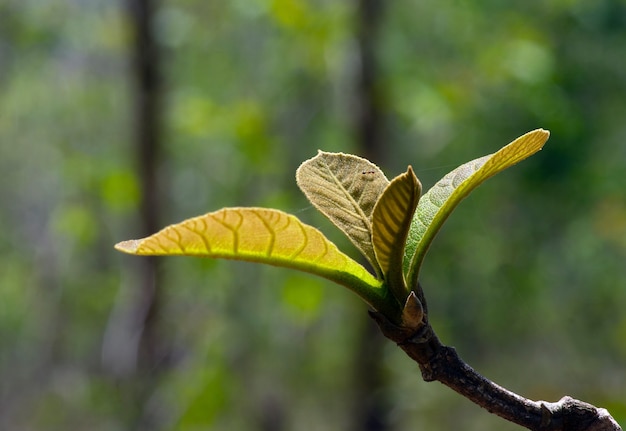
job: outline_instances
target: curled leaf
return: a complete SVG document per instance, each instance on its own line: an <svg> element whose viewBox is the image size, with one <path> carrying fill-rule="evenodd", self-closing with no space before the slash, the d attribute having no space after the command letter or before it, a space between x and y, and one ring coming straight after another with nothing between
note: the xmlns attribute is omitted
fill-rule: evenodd
<svg viewBox="0 0 626 431"><path fill-rule="evenodd" d="M404 279L403 266L404 248L413 216L420 197L421 185L410 166L409 166L406 173L399 175L391 181L379 199L373 211L373 244L377 259L386 281L398 301L404 301L409 292Z"/></svg>
<svg viewBox="0 0 626 431"><path fill-rule="evenodd" d="M312 204L330 220L336 226L345 233L354 245L358 248L369 261L378 273L380 272L372 243L372 214L376 203L389 182L383 173L378 167L367 160L353 155L338 153L330 153L320 151L317 156L302 163L296 173L297 184Z"/></svg>
<svg viewBox="0 0 626 431"><path fill-rule="evenodd" d="M277 210L261 208L226 208L169 226L155 234L144 239L124 241L116 244L115 248L126 253L138 255L182 255L242 260L269 264L304 271L326 278L351 289L374 307L380 311L385 308L385 293L380 281L375 278L361 265L343 253L317 229L303 223L294 216Z"/></svg>
<svg viewBox="0 0 626 431"><path fill-rule="evenodd" d="M493 154L476 159L460 166L446 175L421 197L412 221L405 250L404 265L404 270L411 285L416 284L423 259L433 239L447 218L460 201L483 182L492 176L530 156L541 149L549 137L549 131L538 129L523 135Z"/></svg>

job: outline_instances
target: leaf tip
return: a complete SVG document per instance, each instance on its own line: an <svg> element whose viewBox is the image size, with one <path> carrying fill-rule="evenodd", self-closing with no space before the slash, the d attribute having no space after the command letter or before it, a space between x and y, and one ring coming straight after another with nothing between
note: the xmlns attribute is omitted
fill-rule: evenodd
<svg viewBox="0 0 626 431"><path fill-rule="evenodd" d="M409 177L413 178L415 177L416 179L416 176L412 167L412 165L408 165L407 170L407 175L409 175Z"/></svg>
<svg viewBox="0 0 626 431"><path fill-rule="evenodd" d="M422 187L421 183L417 177L411 165L408 165L407 170L407 174L411 180L414 186L414 187L418 188L418 193L421 193L421 187Z"/></svg>
<svg viewBox="0 0 626 431"><path fill-rule="evenodd" d="M114 248L119 251L129 254L136 254L140 244L141 240L125 240L127 241L122 241L116 244L115 244Z"/></svg>
<svg viewBox="0 0 626 431"><path fill-rule="evenodd" d="M551 132L550 131L546 129L541 128L537 130L545 137L546 142L547 140L550 136Z"/></svg>
<svg viewBox="0 0 626 431"><path fill-rule="evenodd" d="M538 146L539 146L538 150L542 149L544 144L546 143L550 136L550 131L546 129L540 128L537 129L527 133L525 136L531 135L534 139Z"/></svg>

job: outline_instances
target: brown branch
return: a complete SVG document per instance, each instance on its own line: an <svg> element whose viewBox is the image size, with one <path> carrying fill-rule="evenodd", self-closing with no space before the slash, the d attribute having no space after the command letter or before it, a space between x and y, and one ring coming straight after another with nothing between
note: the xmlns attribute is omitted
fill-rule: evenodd
<svg viewBox="0 0 626 431"><path fill-rule="evenodd" d="M461 359L454 348L442 344L429 323L427 314L423 312L418 296L412 292L407 301L403 315L403 326L398 326L392 323L383 315L374 311L370 312L371 317L376 321L385 336L398 344L419 366L424 380L428 382L439 381L490 412L533 431L621 431L621 428L606 410L566 396L557 402L533 401L520 396L496 384L478 373Z"/></svg>

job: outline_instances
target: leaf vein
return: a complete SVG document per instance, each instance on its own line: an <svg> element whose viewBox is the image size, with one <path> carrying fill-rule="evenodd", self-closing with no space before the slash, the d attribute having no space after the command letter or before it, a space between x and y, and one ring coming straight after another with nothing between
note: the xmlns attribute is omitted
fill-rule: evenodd
<svg viewBox="0 0 626 431"><path fill-rule="evenodd" d="M233 253L236 254L239 252L239 234L238 230L243 222L244 218L239 210L234 210L230 213L235 214L239 217L238 222L233 225L226 222L225 218L227 213L220 213L221 219L215 216L218 214L211 216L213 220L224 227L232 233L233 237Z"/></svg>
<svg viewBox="0 0 626 431"><path fill-rule="evenodd" d="M270 225L267 221L261 214L257 212L252 212L261 222L267 230L270 236L269 242L265 254L267 257L271 257L275 244L276 234Z"/></svg>
<svg viewBox="0 0 626 431"><path fill-rule="evenodd" d="M304 251L307 246L309 242L309 238L305 228L301 223L296 223L296 225L300 230L302 234L302 244L289 258L293 260L297 259L300 254ZM288 220L288 226L291 222L291 220L289 217Z"/></svg>

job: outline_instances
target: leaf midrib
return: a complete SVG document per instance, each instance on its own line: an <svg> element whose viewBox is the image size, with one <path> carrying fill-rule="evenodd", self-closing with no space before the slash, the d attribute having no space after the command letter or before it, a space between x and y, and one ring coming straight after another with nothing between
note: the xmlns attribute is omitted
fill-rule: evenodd
<svg viewBox="0 0 626 431"><path fill-rule="evenodd" d="M342 192L346 195L348 200L356 211L357 218L360 218L362 223L364 223L365 227L367 233L371 236L371 224L369 220L356 200L352 196L339 180L333 173L327 163L324 163L323 166L327 171L334 182Z"/></svg>

